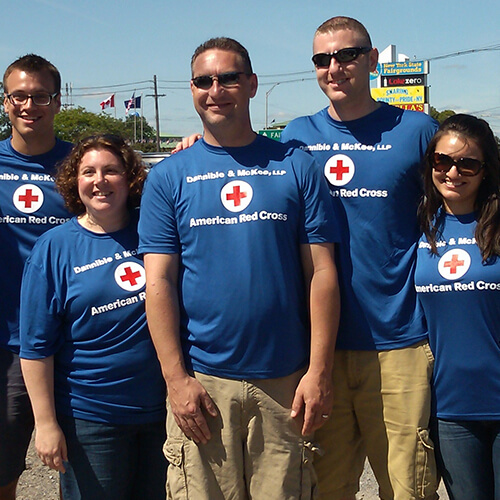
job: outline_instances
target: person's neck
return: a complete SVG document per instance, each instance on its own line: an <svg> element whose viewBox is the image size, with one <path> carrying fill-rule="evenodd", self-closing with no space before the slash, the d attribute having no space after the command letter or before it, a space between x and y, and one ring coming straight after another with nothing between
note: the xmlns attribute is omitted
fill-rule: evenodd
<svg viewBox="0 0 500 500"><path fill-rule="evenodd" d="M13 131L11 142L13 149L19 153L26 155L33 156L40 155L49 152L55 145L56 139L54 134L43 136L37 136L36 138L30 137L24 137L18 134Z"/></svg>
<svg viewBox="0 0 500 500"><path fill-rule="evenodd" d="M112 233L121 230L127 226L129 222L129 214L127 209L125 211L112 219L108 217L99 217L87 212L79 216L78 219L79 224L91 232L103 234Z"/></svg>
<svg viewBox="0 0 500 500"><path fill-rule="evenodd" d="M352 121L367 116L380 107L381 104L370 97L364 102L342 105L342 103L330 103L328 110L329 115L336 121Z"/></svg>
<svg viewBox="0 0 500 500"><path fill-rule="evenodd" d="M210 145L220 147L243 147L249 145L254 141L257 134L253 131L249 123L248 126L242 127L211 127L204 124L204 132L203 139Z"/></svg>

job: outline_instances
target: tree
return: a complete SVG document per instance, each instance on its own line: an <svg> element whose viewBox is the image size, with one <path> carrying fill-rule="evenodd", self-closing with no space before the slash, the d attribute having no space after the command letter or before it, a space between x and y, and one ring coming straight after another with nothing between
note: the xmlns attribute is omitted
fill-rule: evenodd
<svg viewBox="0 0 500 500"><path fill-rule="evenodd" d="M123 121L112 117L104 113L97 114L92 112L87 111L82 107L67 109L62 110L55 118L54 123L54 128L56 136L63 140L75 142L87 136L102 133L106 133L123 135L124 131L124 125Z"/></svg>
<svg viewBox="0 0 500 500"><path fill-rule="evenodd" d="M0 140L6 139L6 138L10 137L11 133L11 127L10 122L8 118L8 116L5 112L3 106L0 106ZM0 82L0 90L3 96L3 86Z"/></svg>
<svg viewBox="0 0 500 500"><path fill-rule="evenodd" d="M439 122L440 124L445 120L451 116L456 115L455 111L451 110L447 110L439 111L435 108L431 106L430 111L430 116Z"/></svg>
<svg viewBox="0 0 500 500"><path fill-rule="evenodd" d="M116 134L120 135L135 149L143 151L156 151L156 145L154 140L156 136L155 130L148 124L145 118L135 117L136 125L136 141L134 141L134 117L130 116L124 120L115 118L103 112L97 114L86 110L82 107L60 110L62 111L55 117L54 126L56 136L64 140L75 142L87 136L95 134L104 133ZM143 136L144 142L140 142L141 134L141 119L143 127Z"/></svg>
<svg viewBox="0 0 500 500"><path fill-rule="evenodd" d="M154 128L150 126L144 117L136 116L130 116L130 115L125 118L124 125L124 135L133 147L137 150L145 152L151 152L156 151L156 133ZM141 122L142 124L142 136L141 133Z"/></svg>

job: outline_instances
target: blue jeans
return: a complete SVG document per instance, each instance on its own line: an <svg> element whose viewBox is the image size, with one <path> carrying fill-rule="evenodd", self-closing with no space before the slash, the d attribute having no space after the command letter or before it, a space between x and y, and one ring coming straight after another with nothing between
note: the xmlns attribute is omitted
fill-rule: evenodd
<svg viewBox="0 0 500 500"><path fill-rule="evenodd" d="M438 467L442 475L450 500L500 500L500 421L449 421L439 419L431 423Z"/></svg>
<svg viewBox="0 0 500 500"><path fill-rule="evenodd" d="M166 496L165 488L167 463L162 450L166 436L165 421L146 424L128 425L115 425L89 421L58 415L58 420L66 439L68 450L68 463L65 463L66 473L60 475L62 492L65 500L164 500Z"/></svg>

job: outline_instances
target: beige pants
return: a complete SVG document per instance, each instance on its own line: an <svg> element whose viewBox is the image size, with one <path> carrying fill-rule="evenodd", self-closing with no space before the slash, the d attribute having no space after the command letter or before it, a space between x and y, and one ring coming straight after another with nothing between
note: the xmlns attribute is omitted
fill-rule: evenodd
<svg viewBox="0 0 500 500"><path fill-rule="evenodd" d="M167 498L175 500L245 500L250 499L265 500L308 500L314 497L316 481L312 465L312 444L300 436L301 422L295 422L289 416L295 390L304 371L300 371L289 376L277 379L238 381L195 373L195 377L200 381L216 404L219 416L215 418L207 416L212 438L207 444L197 444L185 437L169 410L167 414L167 440L164 448L166 457L170 462L167 478Z"/></svg>
<svg viewBox="0 0 500 500"><path fill-rule="evenodd" d="M433 444L429 438L428 427L430 412L430 384L434 359L427 342L422 342L411 347L386 351L337 351L335 355L334 380L334 406L329 422L315 433L315 441L325 453L322 457L315 457L315 468L318 475L320 500L332 500L354 496L359 489L359 479L362 474L365 458L368 457L379 485L379 495L382 500L436 499L437 480Z"/></svg>

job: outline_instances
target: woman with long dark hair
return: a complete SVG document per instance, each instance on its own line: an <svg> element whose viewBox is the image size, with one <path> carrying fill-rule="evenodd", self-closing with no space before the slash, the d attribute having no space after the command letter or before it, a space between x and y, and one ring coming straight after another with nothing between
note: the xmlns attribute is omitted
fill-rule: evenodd
<svg viewBox="0 0 500 500"><path fill-rule="evenodd" d="M433 383L433 433L438 463L451 500L485 500L500 499L500 207L500 163L498 146L488 123L471 115L458 114L446 119L430 143L424 161L425 194L419 209L423 235L419 243L416 273L416 289L428 323L430 344L435 356Z"/></svg>

